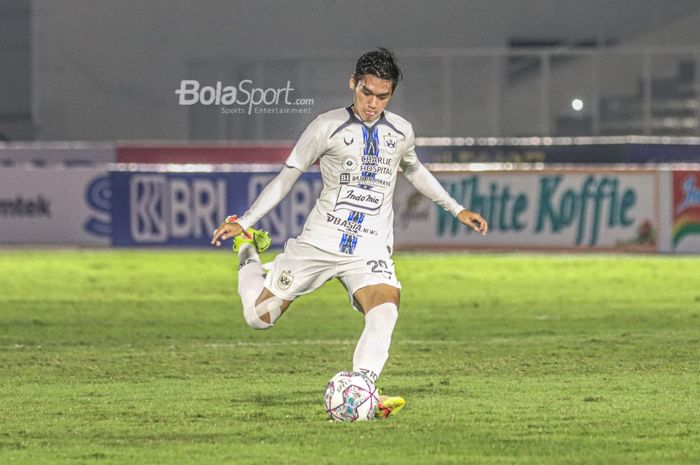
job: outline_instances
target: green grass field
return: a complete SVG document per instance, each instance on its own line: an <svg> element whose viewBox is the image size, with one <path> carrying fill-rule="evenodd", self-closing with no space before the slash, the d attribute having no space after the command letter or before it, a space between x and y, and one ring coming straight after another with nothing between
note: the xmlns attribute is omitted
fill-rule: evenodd
<svg viewBox="0 0 700 465"><path fill-rule="evenodd" d="M327 421L321 402L325 383L335 372L350 368L355 342L362 330L362 317L350 309L342 286L334 281L296 303L271 331L253 331L245 325L237 296L233 255L224 251L5 251L0 251L0 464L416 464L699 464L700 455L700 258L659 256L398 254L395 267L404 287L391 356L380 382L386 392L403 394L409 403L397 418L346 425Z"/></svg>

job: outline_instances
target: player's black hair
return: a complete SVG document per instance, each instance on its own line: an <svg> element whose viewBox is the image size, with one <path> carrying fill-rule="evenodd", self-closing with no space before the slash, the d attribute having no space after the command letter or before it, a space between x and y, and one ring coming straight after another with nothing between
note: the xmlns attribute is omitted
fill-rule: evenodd
<svg viewBox="0 0 700 465"><path fill-rule="evenodd" d="M392 84L392 93L394 92L399 82L403 77L402 73L396 62L395 54L389 48L379 47L377 50L371 51L364 54L358 59L355 68L354 78L356 82L366 74L370 74L386 80L391 80Z"/></svg>

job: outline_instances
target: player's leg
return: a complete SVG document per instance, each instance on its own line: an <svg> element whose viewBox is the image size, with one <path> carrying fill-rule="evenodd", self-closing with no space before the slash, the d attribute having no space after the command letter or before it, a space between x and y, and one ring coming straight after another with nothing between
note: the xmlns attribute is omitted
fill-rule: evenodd
<svg viewBox="0 0 700 465"><path fill-rule="evenodd" d="M381 373L389 355L389 349L394 328L398 317L399 288L386 284L378 284L360 288L353 296L365 315L365 327L356 347L353 358L353 371L361 371L376 379ZM404 397L380 395L376 416L385 418L400 411L406 404Z"/></svg>
<svg viewBox="0 0 700 465"><path fill-rule="evenodd" d="M252 327L258 329L269 329L297 297L313 291L332 277L335 268L332 262L326 263L322 253L310 246L303 244L298 244L296 240L290 239L285 246L284 252L277 256L265 277L256 248L249 246L241 246L239 250L239 282L238 289L243 304L245 321Z"/></svg>
<svg viewBox="0 0 700 465"><path fill-rule="evenodd" d="M238 250L239 263L238 282L238 292L243 306L244 318L248 325L256 329L269 329L274 323L288 307L291 301L281 299L264 287L265 277L258 252L253 244L242 244Z"/></svg>
<svg viewBox="0 0 700 465"><path fill-rule="evenodd" d="M353 357L353 371L362 371L376 382L388 358L392 335L398 316L399 288L386 284L376 284L363 287L356 291L353 296L365 316L365 327L356 347Z"/></svg>
<svg viewBox="0 0 700 465"><path fill-rule="evenodd" d="M256 329L269 329L274 323L288 307L291 301L281 299L264 287L265 277L260 259L259 252L266 250L272 242L266 232L249 228L246 235L240 235L234 239L233 250L238 253L239 262L238 285L238 292L241 299L244 311L244 318L248 325Z"/></svg>
<svg viewBox="0 0 700 465"><path fill-rule="evenodd" d="M353 354L353 371L363 372L376 381L380 375L387 361L393 332L397 319L401 285L395 276L393 262L389 256L379 260L366 260L360 259L347 266L339 277L348 290L350 299L354 307L365 315L365 326ZM406 403L403 398L380 395L380 403L377 413L377 417L386 417L401 410Z"/></svg>

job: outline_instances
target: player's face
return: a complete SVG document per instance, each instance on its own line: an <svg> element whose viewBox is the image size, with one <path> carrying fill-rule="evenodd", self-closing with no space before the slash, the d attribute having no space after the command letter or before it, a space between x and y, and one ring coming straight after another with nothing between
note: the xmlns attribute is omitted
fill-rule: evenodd
<svg viewBox="0 0 700 465"><path fill-rule="evenodd" d="M382 79L376 76L370 74L366 74L356 81L354 77L350 78L349 85L353 92L353 101L354 111L362 121L368 122L378 118L389 102L392 96L392 84L391 80Z"/></svg>

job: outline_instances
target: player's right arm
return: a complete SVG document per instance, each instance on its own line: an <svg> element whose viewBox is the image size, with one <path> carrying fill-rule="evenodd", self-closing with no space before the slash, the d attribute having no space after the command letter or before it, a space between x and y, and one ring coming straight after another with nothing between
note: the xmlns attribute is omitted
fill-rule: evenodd
<svg viewBox="0 0 700 465"><path fill-rule="evenodd" d="M219 226L212 236L211 245L220 246L222 241L239 235L256 223L283 200L301 174L311 166L325 150L326 139L320 119L316 118L308 126L297 142L280 173L267 185L243 216L233 221L226 221Z"/></svg>
<svg viewBox="0 0 700 465"><path fill-rule="evenodd" d="M269 183L244 215L240 218L229 220L225 220L214 233L211 240L211 245L220 246L222 241L239 235L242 233L247 235L246 231L248 227L256 223L266 214L276 206L289 192L296 181L302 174L301 170L286 165L275 178Z"/></svg>

